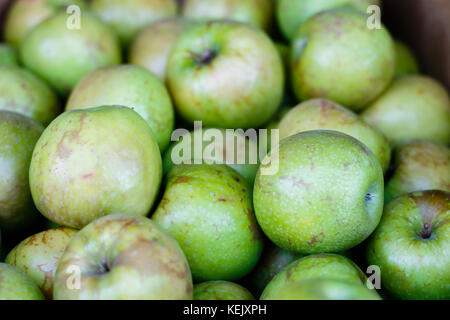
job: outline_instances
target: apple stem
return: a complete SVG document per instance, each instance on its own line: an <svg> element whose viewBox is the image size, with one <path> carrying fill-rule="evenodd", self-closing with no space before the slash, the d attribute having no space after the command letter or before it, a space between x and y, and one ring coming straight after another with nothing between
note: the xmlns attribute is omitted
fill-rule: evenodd
<svg viewBox="0 0 450 320"><path fill-rule="evenodd" d="M421 235L423 239L427 239L431 237L432 232L430 224L426 223L424 223L423 229Z"/></svg>
<svg viewBox="0 0 450 320"><path fill-rule="evenodd" d="M204 50L201 55L194 55L194 58L197 63L204 65L209 64L216 56L216 54L214 50L207 48L209 49Z"/></svg>

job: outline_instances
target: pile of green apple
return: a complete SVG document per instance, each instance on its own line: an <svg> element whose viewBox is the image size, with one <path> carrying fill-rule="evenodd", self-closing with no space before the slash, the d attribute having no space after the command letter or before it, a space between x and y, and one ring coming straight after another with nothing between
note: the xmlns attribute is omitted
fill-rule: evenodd
<svg viewBox="0 0 450 320"><path fill-rule="evenodd" d="M4 41L0 48L0 257L0 299L229 299L450 299L450 101L447 89L440 82L422 74L411 50L393 38L385 26L368 28L366 7L380 4L378 0L134 0L15 0L3 21ZM171 137L175 129L186 128L184 138L195 136L194 121L201 121L205 129L278 129L280 139L258 163L228 164L215 157L178 165L171 156L179 146ZM238 149L246 151L257 142L240 135ZM367 271L368 267L377 267L380 286ZM224 154L236 151L218 144L215 149ZM266 175L264 168L276 164L277 171ZM184 160L194 160L194 156L183 154Z"/></svg>

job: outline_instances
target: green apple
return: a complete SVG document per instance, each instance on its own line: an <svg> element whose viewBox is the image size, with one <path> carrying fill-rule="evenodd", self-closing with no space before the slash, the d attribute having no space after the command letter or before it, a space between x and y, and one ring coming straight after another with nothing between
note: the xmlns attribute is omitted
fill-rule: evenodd
<svg viewBox="0 0 450 320"><path fill-rule="evenodd" d="M280 105L283 94L284 82L284 74L281 58L275 46L267 35L263 31L245 24L231 21L213 21L215 22L200 23L190 28L178 38L169 57L167 69L168 85L173 97L178 113L187 121L202 120L205 127L239 128L256 127L265 123L274 115Z"/></svg>
<svg viewBox="0 0 450 320"><path fill-rule="evenodd" d="M416 58L410 48L405 44L399 41L395 41L396 61L396 75L411 74L416 74L420 72L419 67Z"/></svg>
<svg viewBox="0 0 450 320"><path fill-rule="evenodd" d="M193 284L189 266L183 252L177 242L151 220L145 217L135 215L114 214L97 219L86 226L73 237L62 256L55 274L54 297L57 300L164 300L192 299Z"/></svg>
<svg viewBox="0 0 450 320"><path fill-rule="evenodd" d="M369 5L380 5L380 0L277 0L276 13L278 24L283 34L288 40L292 40L299 26L311 17L320 12L327 10L346 6L350 6L360 11L365 13Z"/></svg>
<svg viewBox="0 0 450 320"><path fill-rule="evenodd" d="M6 44L4 44L0 43L0 66L7 65L18 65L17 53L16 52L13 48Z"/></svg>
<svg viewBox="0 0 450 320"><path fill-rule="evenodd" d="M256 294L261 294L264 289L267 285L284 267L302 256L294 252L288 251L278 247L268 241L268 244L264 248L262 255L257 265L253 270L249 277L249 280L253 289Z"/></svg>
<svg viewBox="0 0 450 320"><path fill-rule="evenodd" d="M367 146L375 155L378 159L382 167L384 172L388 169L390 161L391 152L388 140L383 134L369 125L356 114L349 110L331 101L324 99L312 99L299 104L284 115L279 125L279 130L280 140L296 133L310 130L325 129L338 131L349 135L357 139Z"/></svg>
<svg viewBox="0 0 450 320"><path fill-rule="evenodd" d="M252 159L254 163L250 162L250 152L258 150L257 142L247 137L239 131L227 134L225 129L211 128L206 129L198 129L188 132L181 136L179 141L173 143L166 152L163 157L163 174L166 174L174 165L174 158L178 163L191 164L195 163L198 164L202 163L211 164L226 164L235 170L252 186L259 166L258 158ZM198 156L195 147L196 140L197 135L201 137L201 149ZM237 163L240 155L244 156L242 163ZM209 134L217 134L210 138ZM190 147L190 152L184 149Z"/></svg>
<svg viewBox="0 0 450 320"><path fill-rule="evenodd" d="M263 245L262 235L253 213L251 191L250 186L237 172L225 165L185 165L181 164L171 168L166 177L166 187L163 197L152 218L156 222L173 235L180 245L187 257L195 281L222 280L236 280L248 274L256 264L260 256Z"/></svg>
<svg viewBox="0 0 450 320"><path fill-rule="evenodd" d="M20 269L28 275L38 286L47 299L53 299L53 282L54 276L59 260L72 237L76 234L77 230L63 227L54 229L50 229L31 236L25 239L12 249L6 258L5 262Z"/></svg>
<svg viewBox="0 0 450 320"><path fill-rule="evenodd" d="M80 20L79 29L75 26L68 28L68 15L64 12L60 12L48 18L27 34L20 46L20 55L23 65L47 81L62 95L68 95L82 77L94 69L104 66L119 64L121 60L121 54L119 42L115 34L104 24L90 13L83 11Z"/></svg>
<svg viewBox="0 0 450 320"><path fill-rule="evenodd" d="M361 110L387 87L393 78L395 69L395 54L394 43L389 33L385 27L371 30L367 26L367 16L355 10L349 9L336 9L317 14L300 26L293 39L291 46L291 80L293 90L297 97L301 101L312 98L327 98L352 110L357 111Z"/></svg>
<svg viewBox="0 0 450 320"><path fill-rule="evenodd" d="M121 105L129 107L141 115L141 116L148 124L154 134L161 152L165 150L169 143L172 131L174 127L174 111L169 93L165 86L157 77L147 70L141 67L133 65L121 65L108 67L99 68L88 74L79 82L72 92L67 101L66 110L82 109L106 105Z"/></svg>
<svg viewBox="0 0 450 320"><path fill-rule="evenodd" d="M4 263L0 263L0 300L44 300L44 297L37 286L32 279L19 269L8 264Z"/></svg>
<svg viewBox="0 0 450 320"><path fill-rule="evenodd" d="M394 152L394 169L392 175L385 185L385 202L404 194L416 191L437 189L450 192L450 150L447 146L424 140L413 140L401 144L397 146Z"/></svg>
<svg viewBox="0 0 450 320"><path fill-rule="evenodd" d="M128 107L112 106L104 106L95 108L68 111L56 118L45 130L35 147L30 166L30 185L33 199L38 209L46 218L62 225L78 229L99 217L113 213L130 213L138 215L146 215L150 210L159 190L162 173L160 151L150 128L142 117Z"/></svg>
<svg viewBox="0 0 450 320"><path fill-rule="evenodd" d="M12 4L7 14L4 27L4 36L6 41L13 46L18 47L25 35L43 21L59 11L63 11L70 5L76 5L81 8L85 8L85 4L83 0L32 0L34 1L26 0L15 0Z"/></svg>
<svg viewBox="0 0 450 320"><path fill-rule="evenodd" d="M185 0L182 7L182 15L190 19L202 21L206 21L224 19L236 21L249 24L267 31L272 24L273 0L198 0Z"/></svg>
<svg viewBox="0 0 450 320"><path fill-rule="evenodd" d="M295 134L282 140L277 148L273 148L263 161L258 171L255 181L253 202L257 219L264 233L279 247L303 254L344 251L353 247L365 240L375 229L380 220L383 206L383 173L380 163L372 152L364 145L353 137L335 131L321 130L313 130ZM269 163L273 170L265 171Z"/></svg>
<svg viewBox="0 0 450 320"><path fill-rule="evenodd" d="M377 265L381 268L381 282L383 287L396 298L405 299L441 299L446 300L450 299L450 223L450 193L437 190L429 190L427 191L410 193L394 199L386 205L381 222L369 240L366 249L368 264Z"/></svg>
<svg viewBox="0 0 450 320"><path fill-rule="evenodd" d="M121 0L91 0L90 9L95 13L116 32L124 45L130 44L137 34L141 30L153 22L167 18L176 16L178 9L177 0L129 0L125 1Z"/></svg>
<svg viewBox="0 0 450 320"><path fill-rule="evenodd" d="M196 300L256 300L253 296L247 289L240 285L232 282L224 281L207 281L195 285L193 292L193 299Z"/></svg>
<svg viewBox="0 0 450 320"><path fill-rule="evenodd" d="M356 264L346 257L336 254L317 254L315 255L310 255L299 259L291 263L282 269L268 284L265 288L261 296L261 299L265 299L269 296L278 295L285 290L286 286L292 282L296 282L300 280L305 280L318 278L323 279L331 279L347 281L362 285L365 285L366 280L366 276Z"/></svg>
<svg viewBox="0 0 450 320"><path fill-rule="evenodd" d="M376 291L355 283L341 280L322 278L316 278L314 279L303 280L289 283L281 290L265 296L263 300L382 300Z"/></svg>
<svg viewBox="0 0 450 320"><path fill-rule="evenodd" d="M3 232L7 230L11 232L18 230L24 230L31 226L39 215L34 207L29 185L29 167L34 147L44 129L39 123L34 120L17 113L6 111L0 111L0 227Z"/></svg>
<svg viewBox="0 0 450 320"><path fill-rule="evenodd" d="M191 23L180 18L171 18L153 23L141 31L130 46L129 55L129 62L145 68L154 73L161 81L165 82L166 78L167 60L175 42L179 35L188 28Z"/></svg>
<svg viewBox="0 0 450 320"><path fill-rule="evenodd" d="M394 80L390 87L373 102L368 107L362 114L363 119L383 132L393 145L409 139L427 139L446 144L450 144L450 101L448 93L443 85L431 78L419 75L405 75Z"/></svg>
<svg viewBox="0 0 450 320"><path fill-rule="evenodd" d="M48 85L42 80L29 71L25 69L14 66L0 66L0 110L7 110L19 113L34 119L46 126L61 112L58 98Z"/></svg>

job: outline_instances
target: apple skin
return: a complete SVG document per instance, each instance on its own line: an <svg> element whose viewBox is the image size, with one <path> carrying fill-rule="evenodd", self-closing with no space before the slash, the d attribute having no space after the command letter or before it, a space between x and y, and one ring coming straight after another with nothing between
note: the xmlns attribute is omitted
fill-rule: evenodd
<svg viewBox="0 0 450 320"><path fill-rule="evenodd" d="M339 132L326 130L314 130L295 134L280 141L279 148L272 149L262 163L271 163L271 168L278 164L278 171L271 175L261 175L263 165L259 168L255 181L253 199L255 211L258 222L266 236L280 248L304 254L345 251L364 241L376 227L380 220L383 206L383 172L381 166L373 153L355 138Z"/></svg>
<svg viewBox="0 0 450 320"><path fill-rule="evenodd" d="M43 126L47 126L61 111L59 99L49 86L42 80L26 69L14 66L0 66L0 110L7 110L19 113L34 119L41 123Z"/></svg>
<svg viewBox="0 0 450 320"><path fill-rule="evenodd" d="M194 286L193 296L193 300L256 300L253 296L247 289L240 285L232 282L224 281L208 281L206 282L199 283Z"/></svg>
<svg viewBox="0 0 450 320"><path fill-rule="evenodd" d="M416 191L437 189L450 192L450 150L447 146L424 140L413 140L401 144L397 146L394 152L394 170L390 178L385 185L385 203L401 195Z"/></svg>
<svg viewBox="0 0 450 320"><path fill-rule="evenodd" d="M134 40L130 47L129 54L129 62L141 66L154 73L161 81L166 82L166 77L167 61L174 44L179 35L189 27L192 23L180 18L169 18L151 24L140 32Z"/></svg>
<svg viewBox="0 0 450 320"><path fill-rule="evenodd" d="M410 139L426 139L445 144L450 144L450 101L449 96L446 90L440 83L433 79L422 75L407 75L396 78L386 91L368 106L361 115L365 121L382 131L387 137L391 144L395 145Z"/></svg>
<svg viewBox="0 0 450 320"><path fill-rule="evenodd" d="M356 114L349 110L327 99L312 99L299 104L290 111L284 115L279 125L280 140L296 133L311 130L324 129L338 131L350 135L365 144L376 156L380 162L384 172L388 169L390 161L391 153L389 143L386 137L379 131L373 128L364 121Z"/></svg>
<svg viewBox="0 0 450 320"><path fill-rule="evenodd" d="M4 28L4 35L6 42L15 47L19 47L21 42L28 32L35 28L40 23L60 10L64 12L66 7L73 4L78 6L81 8L85 8L85 2L76 0L15 0L9 9L6 18Z"/></svg>
<svg viewBox="0 0 450 320"><path fill-rule="evenodd" d="M267 35L259 29L241 23L229 21L215 21L204 23L200 23L190 28L178 38L169 56L167 72L168 79L168 85L175 103L176 108L181 117L188 121L202 120L205 127L237 128L244 128L257 127L267 122L276 112L282 100L284 84L284 74L281 58L275 46Z"/></svg>
<svg viewBox="0 0 450 320"><path fill-rule="evenodd" d="M148 25L156 21L176 16L178 9L177 0L129 0L125 1L121 0L91 0L90 9L101 18L104 22L108 24L119 37L124 46L128 46L139 32Z"/></svg>
<svg viewBox="0 0 450 320"><path fill-rule="evenodd" d="M39 123L34 120L17 113L6 111L0 111L0 220L0 228L4 231L11 233L30 228L39 216L34 206L30 191L29 182L29 173L28 171L32 155L33 149L44 129Z"/></svg>
<svg viewBox="0 0 450 320"><path fill-rule="evenodd" d="M139 114L148 124L154 134L161 152L167 149L174 126L174 110L170 96L168 91L162 82L149 71L141 67L133 65L122 65L99 68L88 74L79 82L70 95L65 110L83 109L105 105L122 105L131 108Z"/></svg>
<svg viewBox="0 0 450 320"><path fill-rule="evenodd" d="M185 0L182 7L182 15L189 19L201 21L219 20L223 19L236 21L249 24L267 31L272 26L272 19L273 5L272 0L217 0L213 1L207 0Z"/></svg>
<svg viewBox="0 0 450 320"><path fill-rule="evenodd" d="M62 114L47 127L35 147L30 167L30 186L34 202L41 213L48 219L64 226L79 229L99 217L116 212L146 215L150 210L159 190L162 173L160 152L150 128L142 117L128 107L112 106L104 106L95 108L69 111Z"/></svg>
<svg viewBox="0 0 450 320"><path fill-rule="evenodd" d="M252 208L251 188L237 172L225 165L181 165L173 166L166 176L166 187L163 197L151 219L156 222L171 234L177 240L187 257L195 281L222 280L237 280L248 274L256 264L260 256L263 245L262 234L255 219Z"/></svg>
<svg viewBox="0 0 450 320"><path fill-rule="evenodd" d="M248 155L250 150L258 147L256 141L251 140L243 135L236 131L235 134L227 138L225 129L215 128L209 128L206 130L216 130L222 134L223 141L202 141L202 153L198 160L201 160L201 163L211 164L210 161L216 164L225 164L238 172L252 187L254 182L259 163L254 164L250 163ZM163 173L164 175L175 165L172 159L173 153L178 157L177 146L181 146L186 136L183 136L180 140L173 143L165 153L163 156ZM190 160L193 164L196 159L194 144L196 131L193 130L188 133L191 144L191 154L182 154L183 164ZM226 158L228 154L234 154L234 160L236 160L238 152L245 152L246 158L244 164L238 164L237 161L233 163L226 163ZM204 154L206 148L210 146L214 146L215 153L211 158L208 154ZM235 149L231 151L226 147L233 143L233 138ZM205 131L203 128L200 134L198 131L197 134L205 135ZM219 157L220 154L222 158Z"/></svg>
<svg viewBox="0 0 450 320"><path fill-rule="evenodd" d="M287 40L292 40L298 27L312 16L320 12L345 6L350 6L353 8L365 13L369 5L380 5L380 0L278 0L277 2L276 13L277 19L280 29Z"/></svg>
<svg viewBox="0 0 450 320"><path fill-rule="evenodd" d="M16 51L11 47L5 44L0 44L0 66L9 65L7 66L18 65L18 60Z"/></svg>
<svg viewBox="0 0 450 320"><path fill-rule="evenodd" d="M83 76L93 70L103 66L115 65L121 63L121 54L119 42L115 34L104 24L91 13L83 11L81 18L82 28L72 30L66 27L68 16L65 11L57 13L44 21L26 35L22 42L19 51L21 60L26 67L48 82L63 96L67 96Z"/></svg>
<svg viewBox="0 0 450 320"><path fill-rule="evenodd" d="M44 296L39 289L32 279L19 269L8 264L0 262L0 300L44 300Z"/></svg>
<svg viewBox="0 0 450 320"><path fill-rule="evenodd" d="M420 71L418 63L413 53L409 47L405 44L399 41L394 42L396 54L396 68L395 74L397 75L414 74L418 74Z"/></svg>
<svg viewBox="0 0 450 320"><path fill-rule="evenodd" d="M261 296L262 301L269 296L276 295L284 291L286 286L292 282L296 282L300 280L305 280L317 278L342 280L359 284L364 286L367 279L365 275L355 263L346 257L336 254L317 254L315 255L310 255L296 260L285 267L271 280L265 288Z"/></svg>
<svg viewBox="0 0 450 320"><path fill-rule="evenodd" d="M251 288L255 294L260 295L269 282L287 265L301 257L302 256L297 253L285 250L276 246L269 241L265 246L261 257L256 267L252 271L249 277Z"/></svg>
<svg viewBox="0 0 450 320"><path fill-rule="evenodd" d="M55 274L54 295L55 300L173 300L183 299L187 300L192 299L193 284L189 266L185 256L177 242L151 220L145 217L135 215L114 214L97 219L86 226L73 237L62 256ZM80 267L80 289L72 289L67 286L67 282L72 275L65 272L72 266Z"/></svg>
<svg viewBox="0 0 450 320"><path fill-rule="evenodd" d="M312 279L297 281L286 284L283 290L277 291L264 297L265 298L260 300L382 300L376 291L377 290L371 290L364 286L351 282L336 279L318 278Z"/></svg>
<svg viewBox="0 0 450 320"><path fill-rule="evenodd" d="M388 203L385 207L382 219L378 227L372 235L367 244L366 251L367 260L370 265L378 265L381 270L381 279L382 285L394 298L405 299L441 299L446 300L450 299L450 249L449 245L450 235L450 193L437 190L428 190L408 194L397 198Z"/></svg>
<svg viewBox="0 0 450 320"><path fill-rule="evenodd" d="M354 111L362 110L388 86L394 76L395 64L395 54L394 43L386 28L370 30L367 26L367 15L351 9L337 9L319 13L308 20L298 29L291 45L291 81L293 90L300 102L312 98L326 98L344 106Z"/></svg>
<svg viewBox="0 0 450 320"><path fill-rule="evenodd" d="M50 229L31 236L25 239L12 249L6 258L5 262L19 268L29 276L38 286L47 299L53 299L53 282L54 276L59 260L63 253L68 243L77 232L77 230L63 227Z"/></svg>

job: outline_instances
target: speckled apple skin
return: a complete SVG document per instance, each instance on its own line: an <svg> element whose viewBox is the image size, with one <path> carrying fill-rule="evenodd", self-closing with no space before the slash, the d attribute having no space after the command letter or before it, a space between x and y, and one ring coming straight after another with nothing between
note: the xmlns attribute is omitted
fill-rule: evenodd
<svg viewBox="0 0 450 320"><path fill-rule="evenodd" d="M194 20L203 21L226 19L249 24L267 31L272 24L273 0L217 0L213 1L197 0L185 0L182 7L182 15L187 18Z"/></svg>
<svg viewBox="0 0 450 320"><path fill-rule="evenodd" d="M271 175L261 175L261 166L256 176L253 199L256 216L259 224L266 235L277 245L282 248L304 254L342 251L354 247L368 237L378 224L381 217L383 205L383 172L379 162L370 150L353 137L335 131L315 130L295 134L282 140L278 148L272 150L263 162L269 163L273 169L278 164L278 171ZM371 194L368 201L366 201L367 194Z"/></svg>
<svg viewBox="0 0 450 320"><path fill-rule="evenodd" d="M194 286L193 297L194 300L255 300L252 294L245 288L239 284L227 281L209 281L205 282L199 283Z"/></svg>
<svg viewBox="0 0 450 320"><path fill-rule="evenodd" d="M175 240L151 220L145 217L135 215L114 214L97 219L85 227L76 234L70 242L59 262L55 277L54 294L55 299L60 300L165 300L192 299L193 284L189 266L181 248ZM80 287L77 291L67 287L67 282L72 273L65 273L72 266L78 266L80 270Z"/></svg>
<svg viewBox="0 0 450 320"><path fill-rule="evenodd" d="M100 67L119 64L121 60L121 52L119 42L116 36L108 27L92 14L86 11L82 12L81 29L70 29L66 27L68 16L66 12L62 11L48 18L28 33L21 43L19 52L21 60L25 67L44 79L63 96L67 96L84 75Z"/></svg>
<svg viewBox="0 0 450 320"><path fill-rule="evenodd" d="M54 276L59 260L72 237L76 234L77 230L64 227L57 227L59 228L50 229L31 236L25 239L12 249L6 258L5 262L19 268L29 276L38 286L47 299L53 299L53 282Z"/></svg>
<svg viewBox="0 0 450 320"><path fill-rule="evenodd" d="M274 44L263 31L245 24L231 21L215 21L197 24L186 31L178 38L169 56L167 72L167 82L178 112L187 121L202 120L205 127L238 128L256 127L269 121L276 112L281 103L284 86L284 72L281 58ZM197 62L195 56L201 56L207 50L216 51L216 56L208 63L202 64Z"/></svg>
<svg viewBox="0 0 450 320"><path fill-rule="evenodd" d="M335 254L318 254L314 255L311 255L298 259L285 267L269 282L261 296L264 301L265 297L281 293L289 283L304 280L317 278L342 280L364 285L366 281L366 277L357 265L349 259L343 256Z"/></svg>
<svg viewBox="0 0 450 320"><path fill-rule="evenodd" d="M378 227L368 241L366 252L368 263L379 266L381 270L381 276L382 286L396 298L405 299L441 299L446 300L450 299L450 213L450 193L437 190L428 190L408 194L397 198L388 203L385 207L382 219ZM423 239L421 233L425 223L430 225L432 232L431 237Z"/></svg>
<svg viewBox="0 0 450 320"><path fill-rule="evenodd" d="M380 0L277 0L276 14L278 23L281 30L286 39L291 40L295 34L300 25L314 15L322 11L333 9L345 6L350 6L353 8L365 13L369 5L380 5Z"/></svg>
<svg viewBox="0 0 450 320"><path fill-rule="evenodd" d="M416 191L437 189L450 192L450 149L444 145L425 140L411 140L397 146L394 152L393 166L394 170L390 178L385 185L385 203L401 195Z"/></svg>
<svg viewBox="0 0 450 320"><path fill-rule="evenodd" d="M361 115L363 119L384 133L392 145L395 145L410 139L425 139L446 144L450 144L450 99L447 91L442 84L431 78L420 75L407 75L396 78L386 91L382 94L372 103L367 108Z"/></svg>
<svg viewBox="0 0 450 320"><path fill-rule="evenodd" d="M6 111L0 111L0 228L4 230L14 231L27 228L34 223L39 215L34 207L29 185L29 167L32 155L33 149L44 129L39 123L34 120L17 113Z"/></svg>
<svg viewBox="0 0 450 320"><path fill-rule="evenodd" d="M47 126L61 111L59 100L56 95L46 83L29 71L22 68L11 66L0 66L0 110L6 110L19 113L34 119L41 123L43 126Z"/></svg>
<svg viewBox="0 0 450 320"><path fill-rule="evenodd" d="M8 264L4 263L0 263L0 300L44 300L44 297L37 286L30 277L29 277L19 269Z"/></svg>
<svg viewBox="0 0 450 320"><path fill-rule="evenodd" d="M161 158L158 146L150 128L141 116L127 107L113 106L105 106L95 108L69 111L62 114L47 127L35 147L30 167L30 185L33 198L38 209L46 218L62 225L78 229L99 217L116 212L144 215L148 214L158 192L162 174Z"/></svg>
<svg viewBox="0 0 450 320"><path fill-rule="evenodd" d="M389 33L385 27L371 30L367 27L367 15L350 9L338 9L317 14L302 25L296 33L291 46L291 70L292 88L297 97L301 101L313 98L327 98L348 108L355 111L362 110L386 88L392 80L395 69L395 54L394 43Z"/></svg>
<svg viewBox="0 0 450 320"><path fill-rule="evenodd" d="M379 161L385 173L388 168L391 156L389 143L387 139L379 130L374 128L369 125L356 114L349 110L327 99L312 99L299 104L289 112L285 114L279 125L280 135L280 139L282 139L296 133L311 130L316 130L321 129L338 131L349 135L357 139L367 146L375 155Z"/></svg>
<svg viewBox="0 0 450 320"><path fill-rule="evenodd" d="M156 222L173 235L183 249L189 262L195 281L222 280L236 280L247 274L256 264L260 256L263 245L262 235L253 213L251 193L251 188L237 172L225 165L177 165L171 169L167 175L167 185L162 199L152 218Z"/></svg>
<svg viewBox="0 0 450 320"><path fill-rule="evenodd" d="M172 131L174 127L174 110L169 93L165 86L155 75L141 67L133 65L123 65L100 68L86 75L77 85L70 95L66 106L66 110L82 109L96 107L104 105L120 105L129 107L141 115L148 124L152 130L158 143L160 150L164 151L169 144Z"/></svg>
<svg viewBox="0 0 450 320"><path fill-rule="evenodd" d="M287 283L282 290L280 290L266 296L261 300L382 300L376 291L377 290L370 290L365 286L352 282L337 279L317 278L303 280Z"/></svg>
<svg viewBox="0 0 450 320"><path fill-rule="evenodd" d="M104 22L108 24L119 37L123 45L128 46L138 33L138 32L150 24L163 19L176 16L178 9L177 0L129 0L125 1L121 0L91 0L90 9L101 18Z"/></svg>
<svg viewBox="0 0 450 320"><path fill-rule="evenodd" d="M174 44L179 35L188 28L191 23L181 18L169 18L153 23L139 33L131 45L129 52L129 62L141 66L154 73L161 81L166 82L166 77L167 61Z"/></svg>

